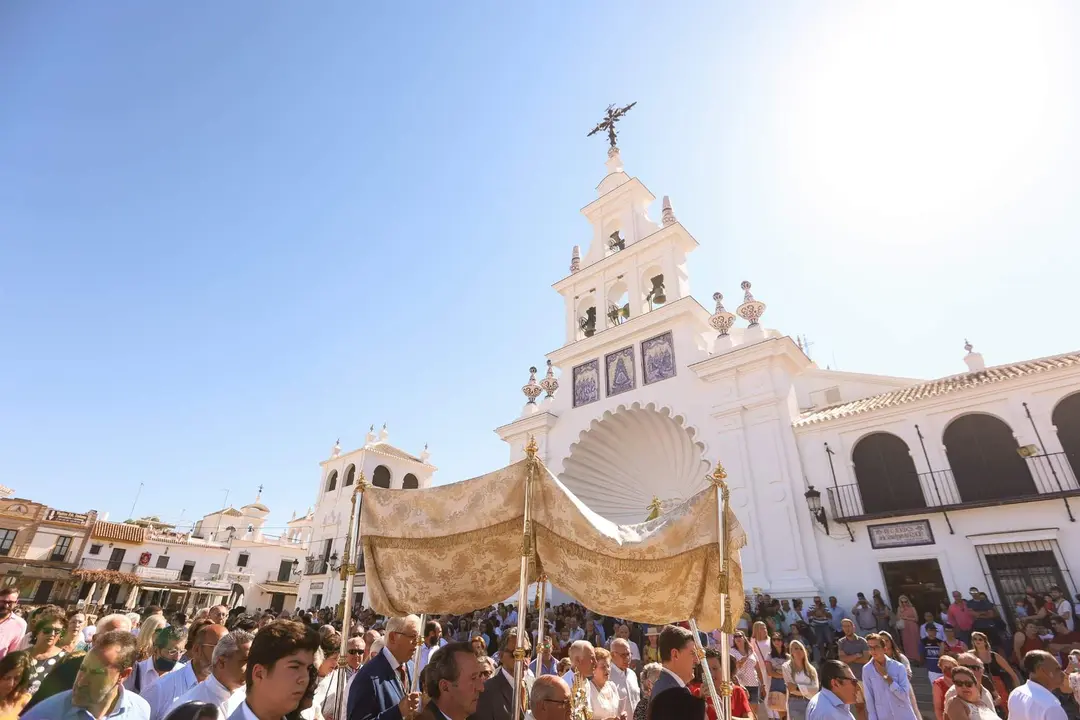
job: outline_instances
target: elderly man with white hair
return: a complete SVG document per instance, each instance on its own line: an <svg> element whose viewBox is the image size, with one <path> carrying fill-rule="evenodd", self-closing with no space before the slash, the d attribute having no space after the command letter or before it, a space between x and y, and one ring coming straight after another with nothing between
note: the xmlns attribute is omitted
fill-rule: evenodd
<svg viewBox="0 0 1080 720"><path fill-rule="evenodd" d="M612 666L610 672L610 680L617 688L620 700L620 712L625 712L627 717L632 717L639 701L641 693L635 672L631 667L632 655L629 640L618 636L611 644Z"/></svg>
<svg viewBox="0 0 1080 720"><path fill-rule="evenodd" d="M390 618L386 625L385 646L354 675L347 699L347 718L411 717L419 711L421 696L420 692L409 692L412 678L408 664L416 647L421 640L421 629L419 616L413 615Z"/></svg>
<svg viewBox="0 0 1080 720"><path fill-rule="evenodd" d="M595 650L593 644L586 640L577 640L571 644L568 655L571 661L571 669L562 678L572 689L576 673L581 674L583 678L587 679L591 677L595 663Z"/></svg>
<svg viewBox="0 0 1080 720"><path fill-rule="evenodd" d="M235 630L221 637L214 648L212 655L212 664L209 676L176 699L166 712L166 716L174 709L188 702L203 702L216 706L219 720L227 719L245 699L245 674L248 654L254 635L243 630Z"/></svg>

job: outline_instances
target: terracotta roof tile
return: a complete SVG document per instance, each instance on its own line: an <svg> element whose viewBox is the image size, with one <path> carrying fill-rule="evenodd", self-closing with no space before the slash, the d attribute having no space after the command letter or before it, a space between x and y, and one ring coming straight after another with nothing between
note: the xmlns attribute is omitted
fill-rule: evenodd
<svg viewBox="0 0 1080 720"><path fill-rule="evenodd" d="M797 428L901 405L1018 378L1070 367L1080 367L1080 352L1073 352L1044 358L991 367L979 371L964 373L921 383L857 400L842 403L803 414L801 418L792 424Z"/></svg>
<svg viewBox="0 0 1080 720"><path fill-rule="evenodd" d="M91 533L91 537L98 539L111 540L132 543L141 543L145 542L146 529L136 525L103 521L96 521L93 526Z"/></svg>

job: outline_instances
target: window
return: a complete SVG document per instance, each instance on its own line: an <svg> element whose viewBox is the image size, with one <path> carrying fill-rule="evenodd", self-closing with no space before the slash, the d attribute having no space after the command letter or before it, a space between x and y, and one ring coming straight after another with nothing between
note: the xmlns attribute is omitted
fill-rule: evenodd
<svg viewBox="0 0 1080 720"><path fill-rule="evenodd" d="M156 567L160 569L167 569L169 562L169 556L165 555L159 555L156 561Z"/></svg>
<svg viewBox="0 0 1080 720"><path fill-rule="evenodd" d="M344 483L346 487L353 485L355 481L355 476L356 470L355 465L349 465L346 471Z"/></svg>
<svg viewBox="0 0 1080 720"><path fill-rule="evenodd" d="M238 555L237 563L237 567L242 568L247 567L249 558L249 555L246 553L242 553Z"/></svg>
<svg viewBox="0 0 1080 720"><path fill-rule="evenodd" d="M220 572L220 563L212 563L210 566L209 573L214 576Z"/></svg>
<svg viewBox="0 0 1080 720"><path fill-rule="evenodd" d="M926 507L919 476L906 442L896 435L886 432L874 432L860 439L853 448L852 460L864 512L870 514L895 510L915 510Z"/></svg>
<svg viewBox="0 0 1080 720"><path fill-rule="evenodd" d="M57 542L53 549L50 559L51 561L62 562L66 561L66 558L71 547L72 537L68 536L62 536L57 538Z"/></svg>
<svg viewBox="0 0 1080 720"><path fill-rule="evenodd" d="M403 489L417 489L419 486L418 479L413 473L409 473L404 476L403 481Z"/></svg>
<svg viewBox="0 0 1080 720"><path fill-rule="evenodd" d="M312 601L311 606L317 608L322 608L322 594L316 594L312 596Z"/></svg>
<svg viewBox="0 0 1080 720"><path fill-rule="evenodd" d="M333 538L325 540L324 549L322 557L325 560L330 558L332 552Z"/></svg>
<svg viewBox="0 0 1080 720"><path fill-rule="evenodd" d="M102 544L91 544L88 554L93 555L100 555L102 548Z"/></svg>
<svg viewBox="0 0 1080 720"><path fill-rule="evenodd" d="M281 560L279 564L279 571L276 579L280 582L290 582L292 577L293 567L293 560Z"/></svg>
<svg viewBox="0 0 1080 720"><path fill-rule="evenodd" d="M179 579L185 581L191 580L195 565L195 561L185 561L184 565L180 573Z"/></svg>
<svg viewBox="0 0 1080 720"><path fill-rule="evenodd" d="M7 556L10 552L17 534L17 531L8 529L0 529L0 556Z"/></svg>
<svg viewBox="0 0 1080 720"><path fill-rule="evenodd" d="M326 490L328 492L332 491L336 489L338 475L337 471L332 471L328 478Z"/></svg>
<svg viewBox="0 0 1080 720"><path fill-rule="evenodd" d="M390 487L391 477L390 469L383 465L378 465L373 472L373 485L377 487L388 488Z"/></svg>

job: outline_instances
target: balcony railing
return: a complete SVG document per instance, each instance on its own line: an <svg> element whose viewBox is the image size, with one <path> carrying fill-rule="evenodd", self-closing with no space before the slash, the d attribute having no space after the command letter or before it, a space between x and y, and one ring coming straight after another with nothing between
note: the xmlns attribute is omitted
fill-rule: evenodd
<svg viewBox="0 0 1080 720"><path fill-rule="evenodd" d="M114 561L102 558L84 557L80 562L79 568L90 570L112 570L130 573L134 573L138 567L137 563L118 561Z"/></svg>
<svg viewBox="0 0 1080 720"><path fill-rule="evenodd" d="M282 582L295 584L299 584L299 576L295 573L290 573L289 577L285 579L281 578L282 573L278 570L272 570L267 572L266 579L267 582Z"/></svg>
<svg viewBox="0 0 1080 720"><path fill-rule="evenodd" d="M1015 492L1006 497L994 496L962 499L951 469L920 473L914 479L901 476L893 487L882 487L871 497L865 497L858 483L828 487L827 491L832 520L843 521L916 514L922 512L948 510L1033 501L1080 495L1080 482L1064 453L1049 453L1027 457L1026 462L1034 483L1034 492ZM914 492L915 480L921 493Z"/></svg>
<svg viewBox="0 0 1080 720"><path fill-rule="evenodd" d="M305 575L319 575L327 573L329 569L329 566L327 560L319 558L306 559L304 571Z"/></svg>
<svg viewBox="0 0 1080 720"><path fill-rule="evenodd" d="M148 580L169 581L174 581L178 580L180 571L176 569L161 568L146 566L136 566L135 572L140 578L144 578Z"/></svg>

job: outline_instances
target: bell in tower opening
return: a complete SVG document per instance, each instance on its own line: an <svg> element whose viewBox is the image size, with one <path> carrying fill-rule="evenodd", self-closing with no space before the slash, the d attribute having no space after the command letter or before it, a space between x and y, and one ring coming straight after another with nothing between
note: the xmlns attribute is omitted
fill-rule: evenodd
<svg viewBox="0 0 1080 720"><path fill-rule="evenodd" d="M662 274L651 277L652 287L645 299L650 303L653 308L665 304L666 300L666 296L664 290L664 276Z"/></svg>

